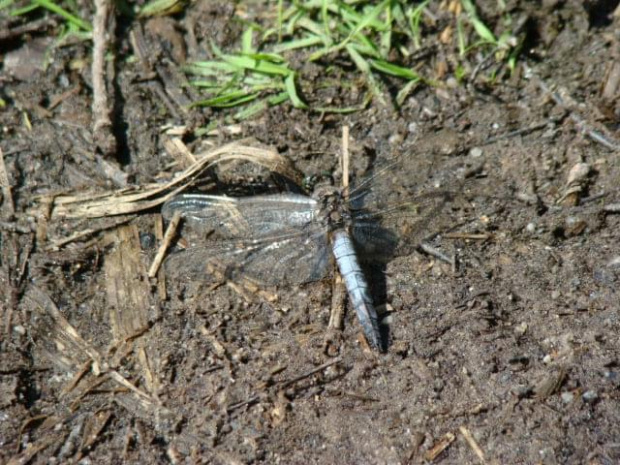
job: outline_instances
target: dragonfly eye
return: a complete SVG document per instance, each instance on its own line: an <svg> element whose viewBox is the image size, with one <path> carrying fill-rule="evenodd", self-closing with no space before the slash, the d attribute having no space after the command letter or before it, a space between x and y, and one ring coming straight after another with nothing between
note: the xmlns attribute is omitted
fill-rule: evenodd
<svg viewBox="0 0 620 465"><path fill-rule="evenodd" d="M313 192L312 197L320 201L326 205L334 203L334 198L336 198L341 194L338 188L330 184L321 184L316 186Z"/></svg>
<svg viewBox="0 0 620 465"><path fill-rule="evenodd" d="M309 175L304 177L301 183L301 187L305 192L309 192L313 191L314 187L317 183L318 180L316 175Z"/></svg>

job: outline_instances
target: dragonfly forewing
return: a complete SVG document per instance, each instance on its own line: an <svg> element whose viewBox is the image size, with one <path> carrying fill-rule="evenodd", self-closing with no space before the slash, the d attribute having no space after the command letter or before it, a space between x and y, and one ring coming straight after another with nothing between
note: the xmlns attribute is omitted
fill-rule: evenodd
<svg viewBox="0 0 620 465"><path fill-rule="evenodd" d="M455 223L449 212L454 208L452 194L440 192L422 195L410 201L404 201L380 211L372 211L364 208L352 211L353 225L351 232L357 249L361 255L374 261L385 262L396 256L409 255L430 233L443 231Z"/></svg>
<svg viewBox="0 0 620 465"><path fill-rule="evenodd" d="M250 238L269 237L275 235L281 235L287 228L296 229L307 228L316 222L316 200L306 196L288 193L239 198L201 194L184 194L174 197L163 205L162 214L168 221L177 211L191 227L199 229L205 232L213 232L218 236L225 239L232 238Z"/></svg>
<svg viewBox="0 0 620 465"><path fill-rule="evenodd" d="M368 175L362 177L359 181L353 182L349 191L349 203L352 211L363 210L367 212L383 214L396 210L404 211L412 205L420 204L420 198L437 196L437 202L448 193L457 193L463 190L465 168L460 160L456 158L448 161L444 157L430 156L419 159L414 162L405 155L378 164L371 169ZM440 171L437 166L443 166Z"/></svg>
<svg viewBox="0 0 620 465"><path fill-rule="evenodd" d="M164 205L163 215L169 218L177 211L188 221L190 228L215 233L214 239L202 241L200 245L172 255L167 261L167 269L174 274L180 274L189 278L203 279L211 273L229 279L249 278L264 285L294 284L315 281L324 277L329 267L330 254L326 227L315 218L316 202L311 198L293 194L271 195L242 198L233 198L195 194L178 196Z"/></svg>

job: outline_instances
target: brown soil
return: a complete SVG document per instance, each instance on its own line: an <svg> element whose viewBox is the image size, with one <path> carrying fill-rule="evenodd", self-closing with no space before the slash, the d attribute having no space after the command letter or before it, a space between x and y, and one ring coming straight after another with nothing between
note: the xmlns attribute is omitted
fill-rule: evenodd
<svg viewBox="0 0 620 465"><path fill-rule="evenodd" d="M347 308L343 331L328 330L334 280L277 290L278 301L230 286L211 286L161 274L157 283L145 276L161 237L158 208L128 216L74 220L57 218L51 205L59 194L109 191L125 185L166 181L179 169L164 148L163 124L203 125L222 115L199 109L173 112L160 98L168 83L147 79L140 64L123 59L130 54L129 34L119 26L113 86L116 157L97 154L91 132L91 83L88 46L80 43L55 49L48 67L41 71L46 29L0 40L4 55L0 143L11 189L3 189L0 231L0 270L2 321L0 348L0 463L281 463L620 464L620 321L617 289L620 273L618 197L620 120L618 74L620 14L614 1L507 2L513 18L523 21L527 48L515 75L502 74L495 83L486 82L487 69L474 84L419 88L398 111L376 105L346 116L314 114L282 105L238 126L240 133L184 140L193 151L206 140L215 145L248 136L276 149L304 173L337 172L343 124L351 128L352 173L357 176L372 162L395 156L409 157L412 167L439 159L437 170L456 162L473 170L470 186L483 186L485 194L472 202L468 220L431 242L456 260L452 266L421 252L393 259L373 282L389 343L384 355L368 350L353 312ZM193 25L197 43L233 44L241 29L228 2L195 2L182 17L145 21L145 36L160 66L199 55L183 32ZM439 39L442 23L425 31L431 48L428 70L452 65ZM493 15L496 2L480 2L478 6L488 25L502 20ZM78 232L86 234L56 248L57 241ZM174 105L192 96L167 97ZM554 99L544 86L550 86L563 100ZM602 133L615 147L594 139Z"/></svg>

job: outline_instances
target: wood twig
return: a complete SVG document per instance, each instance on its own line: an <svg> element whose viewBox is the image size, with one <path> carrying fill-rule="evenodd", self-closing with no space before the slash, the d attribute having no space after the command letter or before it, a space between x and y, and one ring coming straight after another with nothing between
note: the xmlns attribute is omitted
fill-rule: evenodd
<svg viewBox="0 0 620 465"><path fill-rule="evenodd" d="M93 57L92 68L93 102L92 106L93 120L93 138L96 146L104 156L108 155L112 155L116 152L117 144L116 140L112 131L112 122L110 118L111 111L108 100L108 93L106 87L106 74L105 70L106 62L106 53L108 42L108 30L107 26L110 13L111 2L108 0L95 0L95 12L93 34Z"/></svg>
<svg viewBox="0 0 620 465"><path fill-rule="evenodd" d="M342 128L342 152L341 156L342 172L342 186L345 192L347 192L349 184L350 157L349 150L349 127L345 125Z"/></svg>
<svg viewBox="0 0 620 465"><path fill-rule="evenodd" d="M482 450L477 443L470 431L464 426L459 426L459 430L466 441L475 454L483 465L487 463L484 454Z"/></svg>
<svg viewBox="0 0 620 465"><path fill-rule="evenodd" d="M337 357L339 358L334 359L319 366L303 374L284 382L280 383L280 388L284 389L288 387L317 373L318 373L331 366L341 362L343 358Z"/></svg>
<svg viewBox="0 0 620 465"><path fill-rule="evenodd" d="M152 279L156 276L158 272L166 252L170 244L176 233L181 217L181 213L178 211L176 211L173 216L165 232L163 240L151 265L148 272L148 277Z"/></svg>
<svg viewBox="0 0 620 465"><path fill-rule="evenodd" d="M2 194L2 212L6 212L3 216L7 219L13 218L15 212L12 194L3 154L1 147L0 149L0 187Z"/></svg>

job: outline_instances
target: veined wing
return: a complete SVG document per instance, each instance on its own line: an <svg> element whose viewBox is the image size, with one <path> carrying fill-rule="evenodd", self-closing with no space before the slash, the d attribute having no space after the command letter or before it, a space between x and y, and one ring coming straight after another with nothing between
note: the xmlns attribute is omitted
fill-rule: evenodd
<svg viewBox="0 0 620 465"><path fill-rule="evenodd" d="M328 238L326 229L316 218L316 201L306 196L295 194L280 194L238 198L197 194L183 194L168 201L162 209L163 217L170 219L176 211L180 213L190 228L205 232L215 231L214 239L170 257L166 266L171 272L197 278L204 279L206 273L221 274L229 280L244 276L268 285L301 283L317 280L324 276L329 262Z"/></svg>
<svg viewBox="0 0 620 465"><path fill-rule="evenodd" d="M349 203L354 222L352 234L359 252L364 255L370 255L375 259L387 259L391 256L410 253L427 237L435 233L448 230L458 224L461 212L467 197L467 186L464 180L465 167L459 159L447 160L429 156L414 165L404 156L378 166L371 175L358 182L350 192Z"/></svg>
<svg viewBox="0 0 620 465"><path fill-rule="evenodd" d="M325 229L313 227L300 230L281 230L280 234L268 237L245 238L217 241L210 241L199 247L194 247L173 255L166 262L166 267L169 273L184 275L189 278L204 279L206 275L234 280L245 277L266 285L297 284L319 280L326 275L330 261L330 251L328 247L328 237Z"/></svg>
<svg viewBox="0 0 620 465"><path fill-rule="evenodd" d="M349 203L352 210L363 209L377 212L388 210L401 203L411 201L423 195L448 193L452 195L466 191L465 174L467 168L460 158L449 159L435 155L413 160L405 155L376 164L368 175L353 183L349 191Z"/></svg>
<svg viewBox="0 0 620 465"><path fill-rule="evenodd" d="M374 260L389 260L390 257L409 254L426 238L435 233L448 230L456 224L455 215L456 206L453 198L450 194L437 192L420 196L410 201L405 201L388 207L381 211L375 211L362 209L354 211L353 215L354 219L352 233L358 251L364 256L370 256Z"/></svg>
<svg viewBox="0 0 620 465"><path fill-rule="evenodd" d="M278 194L236 198L201 194L182 194L174 197L164 204L162 208L162 215L169 220L178 211L191 228L200 229L206 233L211 232L224 239L235 238L256 238L282 235L287 230L298 230L309 227L315 220L317 202L313 198L297 194L284 193Z"/></svg>

